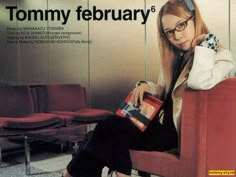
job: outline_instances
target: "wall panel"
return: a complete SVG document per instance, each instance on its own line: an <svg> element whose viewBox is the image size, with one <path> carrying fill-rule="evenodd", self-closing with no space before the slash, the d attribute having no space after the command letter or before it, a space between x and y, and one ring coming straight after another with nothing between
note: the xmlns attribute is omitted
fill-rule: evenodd
<svg viewBox="0 0 236 177"><path fill-rule="evenodd" d="M141 25L141 18L139 17L137 21L115 21L111 20L105 21L91 21L89 30L91 43L90 48L90 82L92 105L102 107L117 108L122 100L134 86L136 81L145 79L144 60L144 25ZM94 0L90 2L90 9L94 6L101 9L116 9L114 10L123 9L144 9L144 0L136 0L135 3L131 0L113 0L109 1L103 0Z"/></svg>
<svg viewBox="0 0 236 177"><path fill-rule="evenodd" d="M209 28L209 29L212 33L216 34L225 48L229 48L229 5L229 1L227 0L221 0L216 2L215 0L206 0L208 1L202 0L196 0L197 4L198 4L203 18Z"/></svg>
<svg viewBox="0 0 236 177"><path fill-rule="evenodd" d="M62 44L58 43L56 44L49 44L49 52L50 82L71 83L79 83L86 87L88 86L88 43L64 43ZM71 10L68 22L64 26L58 21L49 21L49 27L63 27L65 32L81 32L81 35L71 35L69 40L81 40L88 41L88 22L84 21L77 21L77 16L75 12L77 6L81 5L85 8L87 8L87 0L77 1L70 1L70 2L62 0L49 0L49 9L58 9Z"/></svg>
<svg viewBox="0 0 236 177"><path fill-rule="evenodd" d="M49 71L48 64L48 44L38 44L33 41L35 40L27 40L26 36L31 36L31 37L35 36L40 37L39 35L35 35L31 32L38 32L38 30L22 30L22 32L29 33L31 34L29 35L25 34L27 35L22 34L21 37L24 37L23 40L30 41L33 43L19 43L19 55L18 53L19 61L19 67L18 74L20 83L44 83L48 82L48 75ZM34 2L31 0L18 0L17 3L18 9L24 9L24 11L33 10L31 9L38 10L38 9L43 10L43 11L47 9L47 0L36 1ZM23 21L18 21L18 27L23 29L28 27L30 28L34 27L35 28L40 27L47 28L47 21L43 20L44 21L25 20Z"/></svg>
<svg viewBox="0 0 236 177"><path fill-rule="evenodd" d="M17 84L19 79L18 72L19 61L18 60L18 47L17 43L13 43L9 44L7 42L7 27L13 28L17 28L17 22L16 20L10 21L9 18L9 10L5 9L6 6L16 6L18 1L14 0L1 0L0 3L0 13L1 11L0 20L0 26L1 32L0 30L1 42L1 46L0 51L1 55L0 59L1 81L2 83L7 84Z"/></svg>

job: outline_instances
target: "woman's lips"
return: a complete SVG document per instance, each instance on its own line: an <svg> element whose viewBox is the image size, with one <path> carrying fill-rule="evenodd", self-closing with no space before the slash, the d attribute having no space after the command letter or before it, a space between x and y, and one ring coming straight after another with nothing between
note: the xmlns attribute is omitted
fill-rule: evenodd
<svg viewBox="0 0 236 177"><path fill-rule="evenodd" d="M184 47L186 45L187 41L184 42L179 44L180 47Z"/></svg>

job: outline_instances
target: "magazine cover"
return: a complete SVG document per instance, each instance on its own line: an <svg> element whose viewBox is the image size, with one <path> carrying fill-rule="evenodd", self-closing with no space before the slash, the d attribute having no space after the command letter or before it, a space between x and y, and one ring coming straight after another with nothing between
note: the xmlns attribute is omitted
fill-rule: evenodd
<svg viewBox="0 0 236 177"><path fill-rule="evenodd" d="M129 93L125 100L121 104L119 108L116 112L117 115L123 118L127 118L130 119L133 124L143 132L147 129L148 126L154 118L158 112L159 111L161 110L161 107L163 103L163 101L149 94L145 94L143 100L142 105L140 102L136 107L134 104L132 98L132 93L133 92Z"/></svg>
<svg viewBox="0 0 236 177"><path fill-rule="evenodd" d="M46 161L30 164L30 155L29 147L34 145L33 141L11 141L8 137L17 136L23 136L29 131L52 127L54 136L57 129L75 123L77 127L81 122L74 118L82 117L85 124L78 132L92 131L101 119L113 120L111 114L116 113L124 99L131 92L137 91L135 95L129 95L141 100L140 95L146 92L170 105L165 117L161 117L158 126L167 127L167 133L161 132L154 138L155 130L148 133L144 133L146 145L141 147L133 142L137 137L134 131L130 137L128 131L119 123L102 129L109 140L104 140L98 152L106 157L108 166L101 176L107 176L108 170L113 176L126 175L130 176L138 175L142 176L142 172L158 176L172 177L177 176L185 177L236 176L236 167L235 114L236 99L235 95L236 57L236 0L108 0L0 0L0 160L0 177L25 176L25 165L27 174L33 173L35 175L43 173L47 176L60 176L65 170L71 159L71 155L64 156L57 152L59 160L52 159L51 155L45 157ZM67 129L61 129L60 134L72 133L73 137L62 140L76 149L81 142L81 147L86 143L72 131ZM126 145L142 151L151 151L143 154L133 150L124 152L119 152ZM53 136L40 139L37 135L43 135L37 131L33 140L45 141ZM158 137L161 141L168 140L168 148L159 146ZM94 177L98 176L91 167L89 172L82 172ZM56 136L56 141L48 143L54 145L63 138ZM49 149L42 148L44 152L39 151L39 157ZM110 137L115 132L119 140ZM12 164L8 159L12 157L16 163ZM134 85L139 81L146 81L140 85ZM21 153L24 149L28 150L26 155ZM37 157L32 154L31 158L37 161ZM126 162L132 161L132 166L128 166ZM90 134L84 140L90 141ZM75 171L72 176L80 176ZM104 138L98 137L98 143ZM168 152L177 151L174 155ZM85 123L89 116L90 122ZM159 149L169 151L164 153ZM118 155L124 153L130 156ZM22 159L27 159L24 165ZM35 119L28 119L31 115ZM41 149L36 145L36 150Z"/></svg>

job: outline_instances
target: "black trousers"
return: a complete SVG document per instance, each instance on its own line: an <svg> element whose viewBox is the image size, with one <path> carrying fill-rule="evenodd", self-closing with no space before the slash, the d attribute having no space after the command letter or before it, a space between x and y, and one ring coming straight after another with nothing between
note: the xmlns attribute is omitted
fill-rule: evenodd
<svg viewBox="0 0 236 177"><path fill-rule="evenodd" d="M175 128L173 122L172 116L165 117L162 125L155 117L148 127L145 132L142 132L136 127L131 123L129 119L115 116L112 116L107 119L98 123L96 127L91 136L83 143L82 148L79 149L70 162L67 167L68 173L74 177L101 177L102 170L104 166L116 171L129 175L131 174L132 165L129 153L130 149L136 150L157 151L162 151L178 147L178 136Z"/></svg>

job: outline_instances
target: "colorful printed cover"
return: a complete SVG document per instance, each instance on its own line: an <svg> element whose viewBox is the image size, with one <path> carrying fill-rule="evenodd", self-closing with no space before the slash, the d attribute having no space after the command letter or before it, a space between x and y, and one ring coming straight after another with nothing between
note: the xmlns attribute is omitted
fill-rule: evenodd
<svg viewBox="0 0 236 177"><path fill-rule="evenodd" d="M149 94L144 94L143 102L142 105L136 106L135 107L131 101L132 97L132 91L126 98L124 102L120 105L120 107L116 112L117 115L124 118L129 118L133 124L143 132L144 132L161 107L163 102L163 101Z"/></svg>

